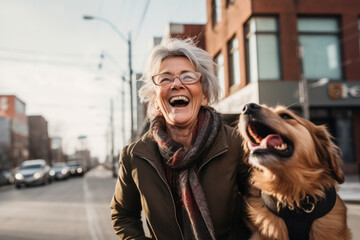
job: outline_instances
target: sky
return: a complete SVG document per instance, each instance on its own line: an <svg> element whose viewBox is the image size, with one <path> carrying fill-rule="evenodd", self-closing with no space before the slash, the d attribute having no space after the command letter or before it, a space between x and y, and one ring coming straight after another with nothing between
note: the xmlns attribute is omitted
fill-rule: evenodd
<svg viewBox="0 0 360 240"><path fill-rule="evenodd" d="M126 42L105 22L97 20L83 20L84 15L98 16L107 19L126 37L131 32L133 68L134 72L141 73L144 67L147 55L150 50L152 37L163 35L169 23L187 23L204 24L206 20L206 0L15 0L0 0L0 95L13 94L25 102L27 115L41 115L48 121L49 137L61 137L64 150L69 154L82 147L84 142L80 143L79 136L86 136L85 144L92 154L103 161L109 148L110 101L114 102L115 152L119 152L124 145L121 127L124 122L126 131L125 140L130 137L130 114L128 85L120 80L123 75L128 76L128 50ZM122 91L125 99L125 116L121 112ZM99 57L103 53L104 58Z"/></svg>

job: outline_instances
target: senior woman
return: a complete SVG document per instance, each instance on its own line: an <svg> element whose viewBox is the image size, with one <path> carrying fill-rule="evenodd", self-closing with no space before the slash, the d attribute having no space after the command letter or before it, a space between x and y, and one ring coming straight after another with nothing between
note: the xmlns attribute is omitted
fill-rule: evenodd
<svg viewBox="0 0 360 240"><path fill-rule="evenodd" d="M219 87L214 72L214 63L210 55L195 45L192 40L169 39L154 48L150 56L142 79L143 85L139 92L142 101L148 103L148 113L152 123L149 130L141 139L123 149L120 159L121 165L113 199L111 203L113 227L120 239L158 239L162 240L193 239L199 240L218 239L247 239L247 229L243 221L243 205L240 199L247 187L248 169L244 163L240 139L234 128L224 125L219 114L208 105L218 100ZM142 209L151 235L145 238L141 219Z"/></svg>

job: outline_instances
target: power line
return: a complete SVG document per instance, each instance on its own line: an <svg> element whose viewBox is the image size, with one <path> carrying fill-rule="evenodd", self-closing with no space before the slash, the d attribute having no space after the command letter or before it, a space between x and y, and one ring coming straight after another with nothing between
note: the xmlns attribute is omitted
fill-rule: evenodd
<svg viewBox="0 0 360 240"><path fill-rule="evenodd" d="M139 34L143 24L147 11L149 6L150 0L147 0L146 5L145 5L143 13L138 26L137 28L137 32L136 32L134 40L136 41L137 38Z"/></svg>

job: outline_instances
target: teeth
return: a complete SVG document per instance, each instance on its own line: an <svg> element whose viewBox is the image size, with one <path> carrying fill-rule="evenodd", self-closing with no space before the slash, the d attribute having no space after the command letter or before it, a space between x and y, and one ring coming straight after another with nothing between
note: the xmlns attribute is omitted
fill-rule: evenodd
<svg viewBox="0 0 360 240"><path fill-rule="evenodd" d="M260 145L258 146L254 146L249 142L248 141L248 146L252 154L255 150L262 149L267 149L267 145L266 141L262 141ZM275 146L274 148L281 151L287 149L287 144L285 143L281 144L283 145Z"/></svg>
<svg viewBox="0 0 360 240"><path fill-rule="evenodd" d="M255 139L256 143L260 144L261 142L261 140L257 135L252 129L253 128L249 126L248 129L251 136Z"/></svg>
<svg viewBox="0 0 360 240"><path fill-rule="evenodd" d="M285 143L283 143L283 144L279 146L275 146L274 148L278 150L285 150L287 148L287 144Z"/></svg>
<svg viewBox="0 0 360 240"><path fill-rule="evenodd" d="M181 100L185 102L189 102L189 99L187 97L183 96L174 96L176 97L172 97L170 100L170 102L171 104L178 100Z"/></svg>

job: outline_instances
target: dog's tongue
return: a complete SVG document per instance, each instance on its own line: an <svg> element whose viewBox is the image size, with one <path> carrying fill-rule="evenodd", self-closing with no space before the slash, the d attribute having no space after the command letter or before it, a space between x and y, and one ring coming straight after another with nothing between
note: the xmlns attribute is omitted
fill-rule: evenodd
<svg viewBox="0 0 360 240"><path fill-rule="evenodd" d="M272 147L279 146L283 144L282 137L281 139L280 135L276 134L271 134L267 136L261 141L262 145L261 143L262 146L265 142L267 147Z"/></svg>

